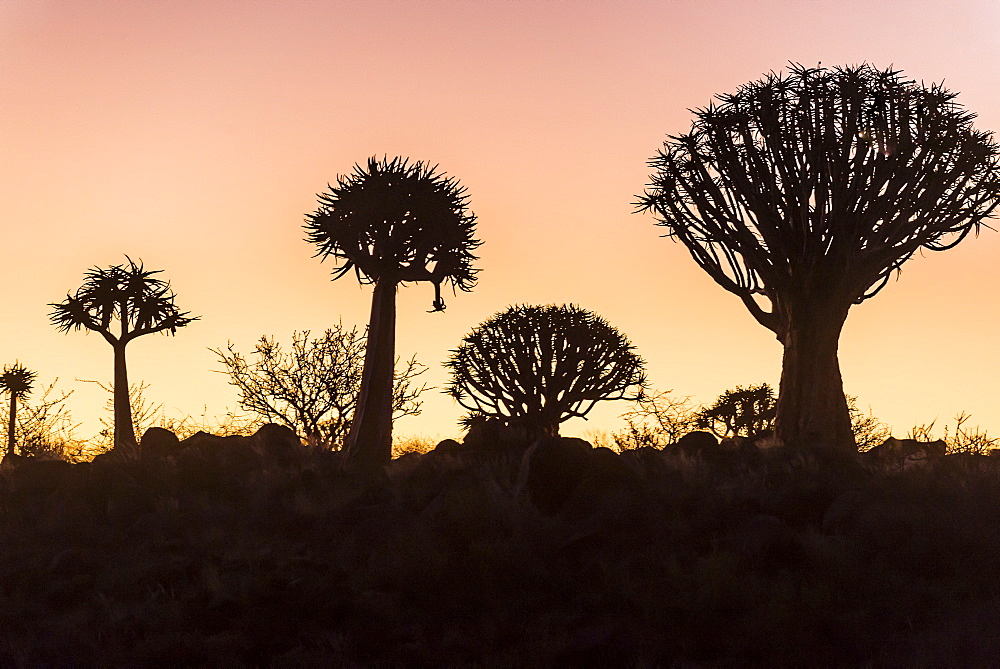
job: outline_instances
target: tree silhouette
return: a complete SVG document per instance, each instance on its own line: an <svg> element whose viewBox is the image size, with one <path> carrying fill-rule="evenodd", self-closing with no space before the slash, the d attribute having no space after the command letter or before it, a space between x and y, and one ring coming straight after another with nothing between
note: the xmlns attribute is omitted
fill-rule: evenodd
<svg viewBox="0 0 1000 669"><path fill-rule="evenodd" d="M333 278L338 279L353 269L362 284L375 284L362 379L354 418L345 445L349 464L358 471L374 472L391 460L392 403L395 333L395 299L397 284L427 280L435 285L433 312L445 309L440 287L444 282L468 292L475 285L474 250L481 242L474 238L476 216L467 209L468 195L456 179L436 173L436 167L420 162L409 164L407 159L397 157L392 160L369 158L366 169L357 164L351 174L341 176L319 196L319 208L306 219L307 240L320 247L316 255L338 261Z"/></svg>
<svg viewBox="0 0 1000 669"><path fill-rule="evenodd" d="M656 170L638 208L654 212L669 236L684 243L696 262L721 286L737 295L757 321L774 332L784 349L775 432L786 443L852 444L851 423L837 356L839 337L850 307L875 295L901 265L919 249L945 250L955 245L994 211L1000 191L998 148L991 135L971 126L975 115L963 109L942 85L918 85L893 70L864 65L831 69L792 65L787 76L773 73L698 111L691 132L670 138L649 165Z"/></svg>
<svg viewBox="0 0 1000 669"><path fill-rule="evenodd" d="M309 331L293 332L291 349L286 353L273 337L261 337L254 349L255 359L249 359L235 350L231 342L226 349L211 349L225 366L230 382L240 393L239 408L254 413L266 420L284 424L299 433L332 447L342 445L351 424L356 405L361 379L366 336L356 328L346 329L339 323L333 328L327 329L322 336L311 338ZM418 399L427 385L416 385L412 380L428 369L413 357L401 365L395 376L393 388L393 418L419 414L422 402Z"/></svg>
<svg viewBox="0 0 1000 669"><path fill-rule="evenodd" d="M16 362L13 366L5 366L3 372L0 376L0 389L9 393L10 399L9 412L7 454L17 454L15 448L15 433L16 427L17 401L31 392L37 373L29 370Z"/></svg>
<svg viewBox="0 0 1000 669"><path fill-rule="evenodd" d="M615 448L620 451L649 447L661 449L678 442L679 439L696 428L696 416L690 396L675 396L672 390L660 391L651 391L647 389L635 402L634 407L620 415L626 422L626 427L609 435Z"/></svg>
<svg viewBox="0 0 1000 669"><path fill-rule="evenodd" d="M53 309L50 317L53 324L62 332L83 329L99 332L114 348L114 445L134 448L136 444L135 434L130 404L125 352L127 344L139 336L157 332L176 334L176 330L198 319L178 310L169 283L154 277L160 270L147 270L127 257L128 264L117 265L106 269L96 268L86 271L83 285L72 295L68 294L64 302L49 304ZM119 321L117 334L112 332L113 320Z"/></svg>
<svg viewBox="0 0 1000 669"><path fill-rule="evenodd" d="M709 430L718 437L738 436L751 437L773 428L776 406L773 390L769 384L763 383L756 386L745 387L738 386L733 390L727 390L710 406L705 407L696 413L695 423L698 428Z"/></svg>
<svg viewBox="0 0 1000 669"><path fill-rule="evenodd" d="M644 364L627 338L598 315L574 305L523 306L512 306L481 324L466 336L445 364L453 376L447 392L472 413L466 420L476 416L494 417L508 422L514 419L525 428L530 438L558 435L559 424L572 417L585 417L598 401L619 399L634 400L639 398L645 383ZM631 396L626 393L634 386L639 392Z"/></svg>
<svg viewBox="0 0 1000 669"><path fill-rule="evenodd" d="M65 392L56 390L57 378L37 392L32 387L28 391L34 396L29 399L26 394L19 398L15 407L17 454L24 456L50 456L65 459L73 458L83 447L86 441L77 437L76 431L80 424L74 422L67 401L74 391ZM11 416L10 407L5 404L0 409L0 423L9 424Z"/></svg>

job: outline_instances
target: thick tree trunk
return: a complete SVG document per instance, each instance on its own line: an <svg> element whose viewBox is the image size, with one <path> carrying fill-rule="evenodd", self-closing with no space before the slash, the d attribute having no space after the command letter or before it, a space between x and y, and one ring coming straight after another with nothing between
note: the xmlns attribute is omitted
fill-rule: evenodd
<svg viewBox="0 0 1000 669"><path fill-rule="evenodd" d="M529 443L532 443L538 440L560 436L559 429L560 421L555 420L528 421L523 423L525 430L525 434Z"/></svg>
<svg viewBox="0 0 1000 669"><path fill-rule="evenodd" d="M856 448L838 360L838 341L850 306L819 309L810 305L790 313L782 339L784 350L775 428L775 434L784 444L848 450Z"/></svg>
<svg viewBox="0 0 1000 669"><path fill-rule="evenodd" d="M17 396L14 392L10 392L9 422L8 427L8 437L7 454L17 454L15 451L15 432L16 424Z"/></svg>
<svg viewBox="0 0 1000 669"><path fill-rule="evenodd" d="M113 386L114 420L114 448L136 449L137 445L129 395L129 386L126 367L125 344L114 345L114 382Z"/></svg>
<svg viewBox="0 0 1000 669"><path fill-rule="evenodd" d="M375 284L360 390L349 433L344 446L347 456L347 464L353 470L367 474L374 474L391 461L393 399L392 395L395 354L395 298L397 283L390 278L384 277Z"/></svg>

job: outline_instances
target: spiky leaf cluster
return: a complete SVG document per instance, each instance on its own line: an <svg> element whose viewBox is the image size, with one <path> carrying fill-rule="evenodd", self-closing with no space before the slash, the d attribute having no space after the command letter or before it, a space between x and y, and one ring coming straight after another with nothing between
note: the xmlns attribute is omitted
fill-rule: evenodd
<svg viewBox="0 0 1000 669"><path fill-rule="evenodd" d="M477 271L471 265L478 258L471 252L482 243L474 238L476 218L468 209L468 194L456 179L436 172L436 167L419 161L411 164L402 157L378 160L373 157L368 160L366 168L356 164L352 173L338 177L336 185L329 185L327 192L319 194L319 209L306 217L307 240L319 246L318 256L334 258L338 263L333 275L338 279L353 268L362 282L373 283L385 277L395 281L431 281L436 287L435 309L443 309L439 288L443 282L467 291L475 285Z"/></svg>
<svg viewBox="0 0 1000 669"><path fill-rule="evenodd" d="M24 396L31 392L37 373L24 367L17 361L13 366L5 366L2 374L0 374L0 390L8 392L13 396L19 398Z"/></svg>
<svg viewBox="0 0 1000 669"><path fill-rule="evenodd" d="M645 385L644 364L627 338L598 315L576 305L510 306L481 324L465 337L446 363L452 377L447 392L472 413L507 420L514 418L529 426L556 425L572 417L585 417L598 401L618 399L636 399ZM634 395L627 394L630 388L639 391Z"/></svg>
<svg viewBox="0 0 1000 669"><path fill-rule="evenodd" d="M49 304L54 308L49 318L59 330L65 332L82 329L92 330L100 333L111 343L125 343L141 335L157 332L175 334L177 329L198 319L187 312L181 312L174 303L175 297L168 282L154 277L161 270L146 270L141 263L137 264L126 256L129 263L105 268L92 268L86 272L83 284L74 294L68 294L64 302ZM120 329L117 334L110 331L115 320L119 322Z"/></svg>
<svg viewBox="0 0 1000 669"><path fill-rule="evenodd" d="M958 242L994 211L1000 195L1000 150L990 134L973 128L974 114L964 109L942 85L918 85L897 71L865 65L839 68L792 66L786 75L773 73L698 111L690 133L671 137L650 164L656 170L638 206L654 212L670 236L684 243L697 263L720 285L741 297L755 318L773 330L778 326L774 310L767 312L754 296L766 298L776 310L781 297L831 268L849 279L837 289L856 304L878 292L896 269L919 249L945 250Z"/></svg>

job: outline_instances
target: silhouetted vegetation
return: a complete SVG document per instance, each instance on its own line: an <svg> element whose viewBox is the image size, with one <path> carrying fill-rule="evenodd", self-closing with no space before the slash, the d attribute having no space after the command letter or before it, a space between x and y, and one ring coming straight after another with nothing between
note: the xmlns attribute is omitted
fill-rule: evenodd
<svg viewBox="0 0 1000 669"><path fill-rule="evenodd" d="M466 189L454 178L438 174L434 165L397 158L390 160L369 159L366 168L356 165L352 174L338 176L337 183L319 196L319 208L306 219L307 240L319 246L317 255L340 262L333 275L336 280L353 269L360 282L375 284L360 393L345 447L351 467L375 473L391 459L395 338L395 295L399 283L430 281L436 290L432 310L441 312L445 307L440 288L443 283L467 291L475 285L474 250L482 243L474 238L476 216L469 210Z"/></svg>
<svg viewBox="0 0 1000 669"><path fill-rule="evenodd" d="M620 417L626 421L626 427L611 434L611 446L618 451L646 447L661 449L675 443L683 436L696 429L697 413L690 397L681 397L673 395L673 390L653 392L646 390L635 402L633 408L623 413Z"/></svg>
<svg viewBox="0 0 1000 669"><path fill-rule="evenodd" d="M740 386L724 391L712 404L700 406L693 404L690 397L674 396L671 391L646 392L636 400L633 408L622 414L626 427L612 433L606 445L618 451L647 447L662 449L678 444L681 438L697 430L709 430L717 438L750 438L767 437L772 429L775 410L775 397L769 384L764 383L746 388ZM847 396L853 435L859 450L866 451L883 442L891 436L888 426L881 422L870 409L865 413L857 406L857 397ZM959 422L956 434L971 435L965 442L978 444L978 449L968 449L986 455L993 441L977 429L961 431L963 423ZM933 423L910 436L927 441L931 440Z"/></svg>
<svg viewBox="0 0 1000 669"><path fill-rule="evenodd" d="M953 431L950 425L945 424L941 440L946 443L948 452L954 454L991 455L995 449L1000 448L1000 438L990 436L988 432L977 426L966 425L972 416L963 411L954 417L955 424ZM935 440L935 421L914 426L909 430L908 438L926 442Z"/></svg>
<svg viewBox="0 0 1000 669"><path fill-rule="evenodd" d="M7 453L16 454L17 402L31 392L37 373L27 369L18 362L11 366L5 366L3 372L0 376L0 391L8 392L9 398L7 445Z"/></svg>
<svg viewBox="0 0 1000 669"><path fill-rule="evenodd" d="M775 416L776 402L773 391L769 384L764 383L746 388L739 386L733 390L727 390L711 405L698 411L695 418L695 426L701 429L706 429L720 437L738 436L745 437L753 437L763 432L772 430Z"/></svg>
<svg viewBox="0 0 1000 669"><path fill-rule="evenodd" d="M644 364L627 338L596 314L575 305L522 306L510 307L481 324L466 336L445 364L452 377L448 393L471 412L470 417L484 416L517 423L526 429L529 439L544 435L557 436L559 424L572 417L585 417L599 400L633 399L639 395L628 396L630 388L640 394L645 383Z"/></svg>
<svg viewBox="0 0 1000 669"><path fill-rule="evenodd" d="M106 456L78 465L32 459L6 460L0 472L0 580L0 664L30 666L458 666L836 666L986 666L1000 653L1000 641L992 632L1000 600L1000 460L958 454L889 468L861 453L851 463L803 450L740 448L698 452L641 448L618 455L573 439L554 439L519 462L479 457L474 451L410 453L392 462L380 483L342 470L342 454L308 447L287 429L270 424L251 437L217 437L201 433L180 441L165 429L146 432L134 459Z"/></svg>
<svg viewBox="0 0 1000 669"><path fill-rule="evenodd" d="M67 401L74 391L63 392L56 390L57 378L30 397L25 397L18 401L15 423L15 439L19 448L6 452L29 456L59 458L75 461L81 453L87 450L87 441L77 436L76 430L80 426L74 420ZM0 405L0 424L9 425L11 415L9 406Z"/></svg>
<svg viewBox="0 0 1000 669"><path fill-rule="evenodd" d="M866 413L857 404L858 398L847 394L846 398L851 419L852 433L858 450L864 452L881 443L891 436L891 431L888 425L877 418L870 407Z"/></svg>
<svg viewBox="0 0 1000 669"><path fill-rule="evenodd" d="M106 269L96 268L86 271L83 285L72 295L68 294L64 302L49 304L53 309L51 316L52 323L62 332L83 329L98 332L112 345L114 352L114 443L116 447L135 448L135 433L129 401L129 388L125 354L127 344L139 336L158 332L176 334L176 330L198 319L180 311L174 303L175 296L168 282L153 277L161 270L147 270L127 257L128 264L116 265ZM112 322L118 320L118 334L112 332Z"/></svg>
<svg viewBox="0 0 1000 669"><path fill-rule="evenodd" d="M919 85L894 70L864 65L830 69L793 65L787 75L774 74L747 84L697 112L691 132L669 139L650 165L656 170L640 203L641 209L654 212L670 236L685 244L695 261L722 287L739 296L755 319L774 333L785 348L775 426L777 437L790 444L822 443L845 446L853 440L837 355L838 339L850 307L875 295L902 264L920 249L945 250L958 243L995 211L1000 193L1000 150L990 134L973 128L974 115L955 103L955 95L940 85Z"/></svg>
<svg viewBox="0 0 1000 669"><path fill-rule="evenodd" d="M240 392L239 407L268 421L280 423L313 440L338 449L350 429L361 383L366 336L356 328L346 329L339 323L334 327L327 329L321 337L311 338L309 331L293 333L291 350L286 354L273 338L261 337L254 349L255 360L249 361L229 344L226 350L213 349L225 367L231 383ZM420 397L427 384L417 385L413 380L428 369L413 356L401 366L398 359L393 388L393 419L420 414Z"/></svg>

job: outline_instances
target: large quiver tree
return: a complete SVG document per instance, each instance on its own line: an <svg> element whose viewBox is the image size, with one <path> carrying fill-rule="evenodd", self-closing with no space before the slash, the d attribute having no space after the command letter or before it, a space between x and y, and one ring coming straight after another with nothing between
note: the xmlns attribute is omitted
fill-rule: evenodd
<svg viewBox="0 0 1000 669"><path fill-rule="evenodd" d="M530 439L558 435L560 423L572 417L585 417L598 401L619 399L634 400L639 398L645 385L644 364L627 338L597 314L575 305L512 306L481 324L466 336L445 364L453 378L447 392L471 412L467 419L479 416L496 418L505 422L516 421L525 428Z"/></svg>
<svg viewBox="0 0 1000 669"><path fill-rule="evenodd" d="M374 284L373 297L362 378L352 426L343 446L351 469L372 475L391 460L391 448L395 346L395 299L397 286L405 282L429 281L436 287L432 311L442 311L445 307L441 294L442 283L468 292L476 283L473 250L482 243L474 237L476 217L468 208L468 194L455 178L439 174L434 166L397 157L390 160L370 158L364 168L357 164L351 174L341 176L319 198L319 208L306 219L307 240L317 245L320 258L331 257L340 264L334 270L335 280L354 270L360 282Z"/></svg>
<svg viewBox="0 0 1000 669"><path fill-rule="evenodd" d="M959 106L944 86L916 84L897 71L864 65L830 69L792 66L786 75L773 73L698 111L690 133L670 138L650 164L656 170L638 206L653 211L670 236L684 244L696 262L721 286L738 296L757 321L774 332L784 348L775 431L784 442L851 446L853 440L837 355L839 337L850 307L875 295L901 265L919 249L945 250L955 245L995 210L1000 192L999 150L991 135L971 126L975 115Z"/></svg>

